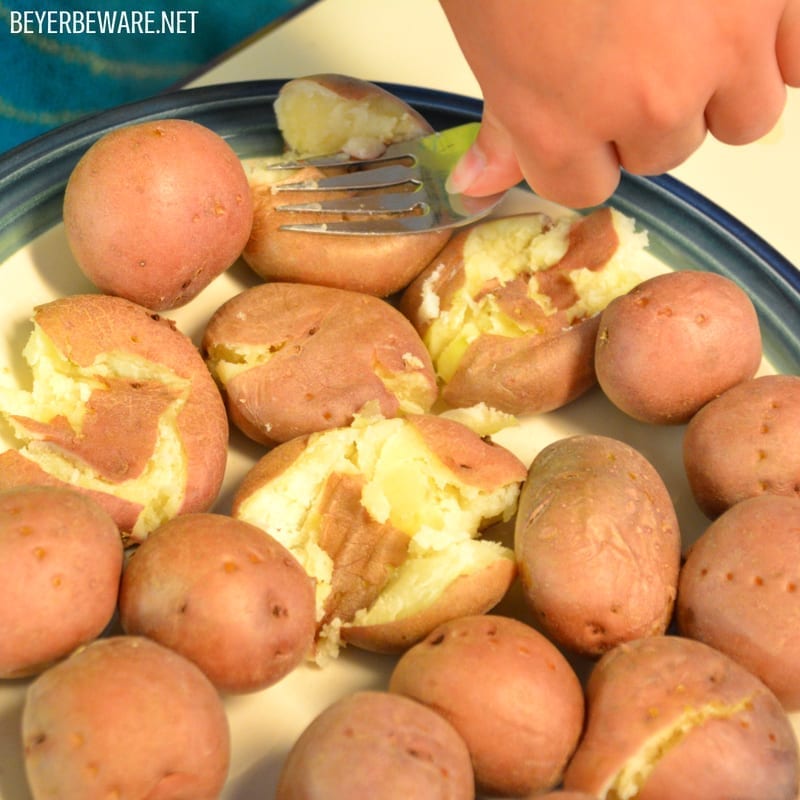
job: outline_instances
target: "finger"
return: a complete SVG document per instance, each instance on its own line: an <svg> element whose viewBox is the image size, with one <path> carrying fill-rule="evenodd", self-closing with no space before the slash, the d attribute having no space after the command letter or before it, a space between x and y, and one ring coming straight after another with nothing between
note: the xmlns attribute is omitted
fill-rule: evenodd
<svg viewBox="0 0 800 800"><path fill-rule="evenodd" d="M706 122L703 114L697 114L691 121L673 130L651 133L644 135L640 132L632 132L615 142L621 165L630 173L641 175L658 175L673 169L681 164L700 147L707 134Z"/></svg>
<svg viewBox="0 0 800 800"><path fill-rule="evenodd" d="M788 86L800 87L800 0L791 0L787 4L779 24L776 42L776 53L780 70L784 81Z"/></svg>
<svg viewBox="0 0 800 800"><path fill-rule="evenodd" d="M752 142L766 135L779 120L786 102L786 87L776 61L771 60L766 64L740 71L731 82L719 88L710 99L705 110L705 119L709 132L717 139L727 144L740 145Z"/></svg>
<svg viewBox="0 0 800 800"><path fill-rule="evenodd" d="M616 190L621 177L619 160L613 144L606 142L587 142L583 146L564 150L563 157L558 159L538 158L535 152L520 160L523 174L530 188L541 197L574 209L585 208L605 202Z"/></svg>
<svg viewBox="0 0 800 800"><path fill-rule="evenodd" d="M503 127L496 123L490 112L485 112L476 141L455 167L448 180L449 191L461 192L473 196L484 196L504 191L519 183L523 176L510 138Z"/></svg>

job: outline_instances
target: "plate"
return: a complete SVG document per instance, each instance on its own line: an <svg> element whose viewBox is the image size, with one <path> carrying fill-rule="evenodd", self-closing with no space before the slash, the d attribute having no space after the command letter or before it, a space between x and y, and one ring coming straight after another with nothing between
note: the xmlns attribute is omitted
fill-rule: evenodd
<svg viewBox="0 0 800 800"><path fill-rule="evenodd" d="M17 356L30 331L30 316L33 305L67 294L93 290L70 256L60 219L63 191L69 174L80 156L96 139L114 127L152 118L183 117L204 124L225 137L243 159L278 152L282 144L271 106L284 80L244 82L185 90L130 104L58 129L16 149L0 160L0 317L6 335L0 365L25 379ZM772 247L706 198L667 175L651 180L625 174L610 204L632 217L648 232L654 269L700 268L726 275L747 289L759 313L765 346L764 372L800 373L800 273ZM232 766L223 800L253 800L271 796L282 762L291 744L313 717L332 701L359 688L384 688L394 659L349 648L325 668L302 666L278 684L260 692L225 699L232 733ZM673 496L685 541L692 541L708 524L692 500L681 466L682 427L658 427L636 423L618 412L596 390L558 411L523 420L521 426L501 432L496 438L528 463L542 446L565 435L591 431L620 438L640 450L659 469ZM0 682L0 799L30 800L23 769L19 727L27 680ZM437 129L480 119L481 102L471 98L409 86L382 84L419 110ZM170 314L181 329L197 342L211 313L227 298L259 280L239 262L187 306ZM225 482L215 510L227 512L235 486L263 451L234 432ZM521 187L512 192L496 214L541 208L556 214L560 212ZM498 611L526 615L513 591Z"/></svg>

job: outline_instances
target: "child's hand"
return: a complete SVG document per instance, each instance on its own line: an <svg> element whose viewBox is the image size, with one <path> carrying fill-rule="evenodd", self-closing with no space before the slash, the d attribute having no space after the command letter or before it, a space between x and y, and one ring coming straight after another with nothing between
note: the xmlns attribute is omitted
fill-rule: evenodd
<svg viewBox="0 0 800 800"><path fill-rule="evenodd" d="M474 195L500 192L524 178L538 194L569 206L583 207L605 201L617 187L621 167L636 174L658 174L681 164L701 143L708 132L725 143L744 144L765 135L777 121L784 107L786 84L800 86L800 0L555 0L478 0L440 0L457 39L482 88L485 103L482 129L474 149L467 154L451 179L455 187Z"/></svg>

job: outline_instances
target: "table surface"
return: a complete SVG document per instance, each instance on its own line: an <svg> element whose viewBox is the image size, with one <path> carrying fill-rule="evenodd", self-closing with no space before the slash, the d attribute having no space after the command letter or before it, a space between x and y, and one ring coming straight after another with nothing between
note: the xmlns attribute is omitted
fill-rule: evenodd
<svg viewBox="0 0 800 800"><path fill-rule="evenodd" d="M193 81L196 86L255 79L288 78L323 72L337 72L375 81L407 84L478 97L481 92L437 2L430 0L320 0L278 25L271 26ZM795 187L800 185L800 90L789 90L785 113L773 131L762 139L744 147L724 145L709 136L699 150L670 174L708 198L759 235L795 265L800 265L800 228L796 219Z"/></svg>

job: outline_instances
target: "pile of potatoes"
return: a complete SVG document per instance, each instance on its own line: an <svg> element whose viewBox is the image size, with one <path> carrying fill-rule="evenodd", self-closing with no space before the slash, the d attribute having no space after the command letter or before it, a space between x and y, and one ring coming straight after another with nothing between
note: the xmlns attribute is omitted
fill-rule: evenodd
<svg viewBox="0 0 800 800"><path fill-rule="evenodd" d="M230 696L274 690L302 664L322 673L346 646L377 653L388 666L386 682L341 697L311 721L284 759L275 798L518 797L619 800L677 797L796 800L800 783L798 746L789 715L800 709L800 571L800 376L766 374L758 316L747 294L729 278L689 269L667 273L647 259L647 234L610 207L579 214L524 213L483 220L458 231L364 240L280 231L282 222L315 220L314 211L282 212L280 160L339 151L358 158L431 131L419 114L381 88L351 78L326 75L288 81L274 107L288 152L243 163L217 134L186 120L153 120L115 130L87 150L66 186L63 223L74 260L99 291L57 299L32 310L32 332L22 354L33 375L28 387L0 385L0 412L21 444L0 457L0 679L28 680L21 732L32 798L216 798L224 791L233 748L225 704ZM586 432L557 438L525 461L510 446L518 420L565 409L590 391L601 392L617 412L649 429L670 427L683 443L683 466L693 500L709 524L689 542L663 477L641 451L587 419ZM202 300L205 289L241 256L252 280L211 310L201 331L184 331L162 314ZM223 506L221 493L232 445L258 454ZM298 177L312 183L320 173L304 168Z"/></svg>

